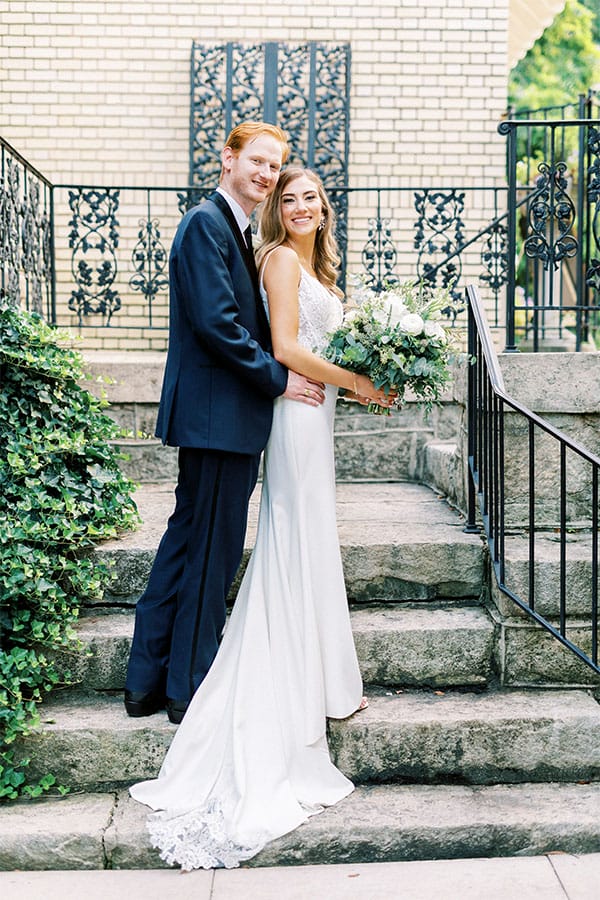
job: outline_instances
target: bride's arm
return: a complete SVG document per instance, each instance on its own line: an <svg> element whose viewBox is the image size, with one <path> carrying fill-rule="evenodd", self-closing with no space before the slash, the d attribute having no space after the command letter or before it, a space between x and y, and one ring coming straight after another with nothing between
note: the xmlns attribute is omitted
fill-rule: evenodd
<svg viewBox="0 0 600 900"><path fill-rule="evenodd" d="M274 357L289 369L310 378L343 388L355 394L385 405L389 402L383 390L378 390L367 376L355 374L320 357L298 343L299 314L298 309L298 290L301 272L297 255L290 247L278 247L269 254L268 263L263 273L263 283L267 292Z"/></svg>

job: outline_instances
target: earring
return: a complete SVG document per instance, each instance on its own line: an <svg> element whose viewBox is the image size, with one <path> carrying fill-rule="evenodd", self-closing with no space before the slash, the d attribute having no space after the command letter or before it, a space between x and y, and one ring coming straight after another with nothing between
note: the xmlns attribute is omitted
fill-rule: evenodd
<svg viewBox="0 0 600 900"><path fill-rule="evenodd" d="M325 223L325 217L321 218L318 228L319 231L322 231L324 227Z"/></svg>

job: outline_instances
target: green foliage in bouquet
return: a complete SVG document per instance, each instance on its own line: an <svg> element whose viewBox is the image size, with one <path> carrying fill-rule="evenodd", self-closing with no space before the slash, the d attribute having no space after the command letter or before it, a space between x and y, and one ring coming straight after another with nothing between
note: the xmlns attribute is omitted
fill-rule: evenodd
<svg viewBox="0 0 600 900"><path fill-rule="evenodd" d="M420 404L428 411L439 401L443 390L450 380L449 363L454 351L455 335L442 313L454 304L449 290L439 288L432 288L423 283L411 282L390 285L381 291L376 291L359 282L351 298L356 305L348 310L342 324L330 337L330 342L324 354L327 359L358 374L368 375L378 388L383 388L388 395L394 389L398 394L398 404L402 401L407 391L411 390ZM369 411L386 414L388 410L370 403Z"/></svg>
<svg viewBox="0 0 600 900"><path fill-rule="evenodd" d="M76 650L77 644L73 628L82 600L101 596L110 572L97 564L89 552L96 542L137 526L138 514L132 495L134 484L120 472L117 455L110 442L118 436L118 428L103 410L106 405L79 385L83 372L83 358L64 343L68 336L46 325L40 318L0 303L0 799L37 796L56 785L51 773L31 785L27 778L28 759L16 756L13 743L39 722L38 704L54 687L71 679L69 673L60 672L52 656L58 650Z"/></svg>

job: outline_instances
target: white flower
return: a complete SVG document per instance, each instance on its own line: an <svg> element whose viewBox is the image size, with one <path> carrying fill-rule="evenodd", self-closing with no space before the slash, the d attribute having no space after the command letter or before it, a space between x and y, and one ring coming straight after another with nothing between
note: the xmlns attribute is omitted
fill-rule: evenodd
<svg viewBox="0 0 600 900"><path fill-rule="evenodd" d="M401 297L396 293L389 293L385 299L385 307L388 313L389 323L392 328L396 326L407 313L407 309Z"/></svg>
<svg viewBox="0 0 600 900"><path fill-rule="evenodd" d="M388 319L389 315L387 310L378 304L373 306L372 311L372 317L378 322L384 326L388 324Z"/></svg>
<svg viewBox="0 0 600 900"><path fill-rule="evenodd" d="M344 317L344 321L347 325L352 322L360 315L360 311L358 307L352 307L345 312Z"/></svg>
<svg viewBox="0 0 600 900"><path fill-rule="evenodd" d="M446 332L440 323L436 321L425 321L424 330L426 336L442 341L446 341Z"/></svg>
<svg viewBox="0 0 600 900"><path fill-rule="evenodd" d="M409 334L416 335L420 334L423 330L424 326L424 322L421 316L416 313L407 313L399 320L399 326L401 330Z"/></svg>

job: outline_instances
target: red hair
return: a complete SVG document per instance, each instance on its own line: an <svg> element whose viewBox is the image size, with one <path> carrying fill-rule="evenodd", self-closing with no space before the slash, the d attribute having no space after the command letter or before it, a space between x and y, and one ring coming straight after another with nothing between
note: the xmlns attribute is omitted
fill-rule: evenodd
<svg viewBox="0 0 600 900"><path fill-rule="evenodd" d="M289 156L290 150L287 140L286 134L277 126L270 123L258 121L246 121L233 128L226 141L225 146L230 148L235 154L239 153L243 148L247 142L262 135L267 135L272 137L280 143L282 147L282 165L286 162Z"/></svg>

